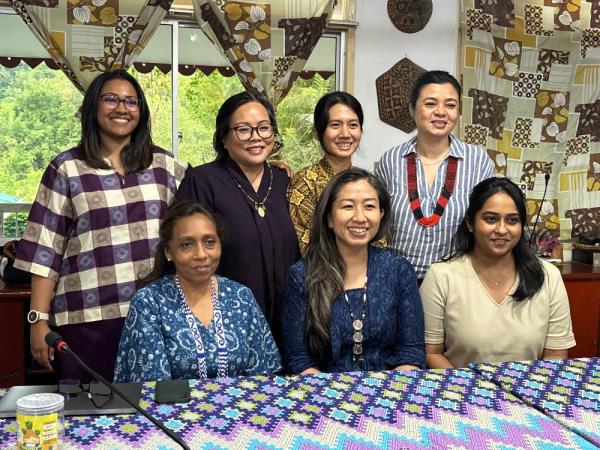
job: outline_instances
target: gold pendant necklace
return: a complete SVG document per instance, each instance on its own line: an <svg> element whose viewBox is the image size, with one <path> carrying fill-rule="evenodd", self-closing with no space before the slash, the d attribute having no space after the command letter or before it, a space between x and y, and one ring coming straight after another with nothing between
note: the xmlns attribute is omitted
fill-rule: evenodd
<svg viewBox="0 0 600 450"><path fill-rule="evenodd" d="M264 218L266 214L266 202L269 196L272 189L273 175L271 166L268 163L267 166L269 169L270 180L266 195L260 202L251 197L242 187L235 177L231 174L228 169L227 172L243 195L249 200L261 218Z"/></svg>

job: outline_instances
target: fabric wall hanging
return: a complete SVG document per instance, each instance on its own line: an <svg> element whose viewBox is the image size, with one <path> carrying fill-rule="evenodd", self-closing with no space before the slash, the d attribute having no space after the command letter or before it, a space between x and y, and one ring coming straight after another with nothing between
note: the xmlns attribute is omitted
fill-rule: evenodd
<svg viewBox="0 0 600 450"><path fill-rule="evenodd" d="M12 6L48 51L52 58L80 91L84 92L95 77L103 72L129 67L139 55L169 10L172 0L12 0Z"/></svg>
<svg viewBox="0 0 600 450"><path fill-rule="evenodd" d="M600 236L600 91L598 87L600 76L600 10L598 1L514 0L497 1L479 0L462 0L462 36L463 98L461 135L465 141L486 147L496 164L497 173L506 175L520 184L527 197L528 220L531 225L539 209L545 182L544 175L551 174L546 199L541 208L539 228L542 224L555 238L568 239L578 236L592 238Z"/></svg>
<svg viewBox="0 0 600 450"><path fill-rule="evenodd" d="M379 114L380 119L385 123L400 129L406 133L412 132L416 126L409 110L410 96L413 84L417 77L422 74L425 70L407 58L403 58L391 68L376 79L376 86Z"/></svg>
<svg viewBox="0 0 600 450"><path fill-rule="evenodd" d="M285 96L298 76L328 23L334 6L334 0L312 0L308 1L286 0L274 0L257 3L245 0L193 0L194 11L199 25L208 38L221 50L230 62L246 89L257 94L266 95L275 107Z"/></svg>
<svg viewBox="0 0 600 450"><path fill-rule="evenodd" d="M432 0L388 0L387 7L388 16L397 29L405 33L415 33L422 30L427 24L431 18L433 7Z"/></svg>

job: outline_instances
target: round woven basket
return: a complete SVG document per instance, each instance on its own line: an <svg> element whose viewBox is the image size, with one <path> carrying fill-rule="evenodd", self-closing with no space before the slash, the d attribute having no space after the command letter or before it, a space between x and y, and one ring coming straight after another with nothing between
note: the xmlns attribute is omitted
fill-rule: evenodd
<svg viewBox="0 0 600 450"><path fill-rule="evenodd" d="M422 30L427 24L431 17L433 9L432 0L388 0L387 6L388 16L396 28L401 31L407 33L415 33Z"/></svg>

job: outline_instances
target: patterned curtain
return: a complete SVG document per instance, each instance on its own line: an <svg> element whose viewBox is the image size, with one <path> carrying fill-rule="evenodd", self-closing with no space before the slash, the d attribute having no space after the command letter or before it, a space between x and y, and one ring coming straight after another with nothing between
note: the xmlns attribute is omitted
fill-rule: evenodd
<svg viewBox="0 0 600 450"><path fill-rule="evenodd" d="M257 94L266 95L275 107L285 96L298 76L327 25L334 5L334 0L272 0L259 3L243 0L192 0L197 21L203 31L216 47L221 50L230 62L246 89Z"/></svg>
<svg viewBox="0 0 600 450"><path fill-rule="evenodd" d="M531 224L540 208L546 173L550 175L546 200L541 206L540 223L554 238L567 239L579 236L589 238L600 237L600 0L463 0L461 13L462 29L462 56L464 97L461 133L465 141L484 146L495 161L497 172L520 184L527 197L528 220Z"/></svg>
<svg viewBox="0 0 600 450"><path fill-rule="evenodd" d="M12 6L39 40L46 48L53 59L80 91L84 92L95 77L103 72L126 68L132 64L144 48L166 14L170 7L172 0L12 0Z"/></svg>

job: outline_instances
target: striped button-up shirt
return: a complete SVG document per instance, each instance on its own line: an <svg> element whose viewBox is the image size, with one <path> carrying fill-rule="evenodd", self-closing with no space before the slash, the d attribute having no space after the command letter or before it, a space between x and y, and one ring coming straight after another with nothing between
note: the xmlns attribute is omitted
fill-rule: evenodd
<svg viewBox="0 0 600 450"><path fill-rule="evenodd" d="M494 164L485 151L479 147L462 142L451 135L450 155L459 158L455 187L439 223L429 227L424 226L416 221L410 206L407 184L407 155L416 151L416 137L401 145L391 149L382 155L375 173L384 183L391 197L392 231L391 242L387 245L393 251L407 258L413 265L419 279L423 278L430 265L450 252L452 239L467 209L469 195L476 184L485 179L492 177L495 173ZM444 183L448 162L447 158L439 167L433 184L430 189L427 183L423 165L417 154L416 161L418 192L424 217L432 215Z"/></svg>

